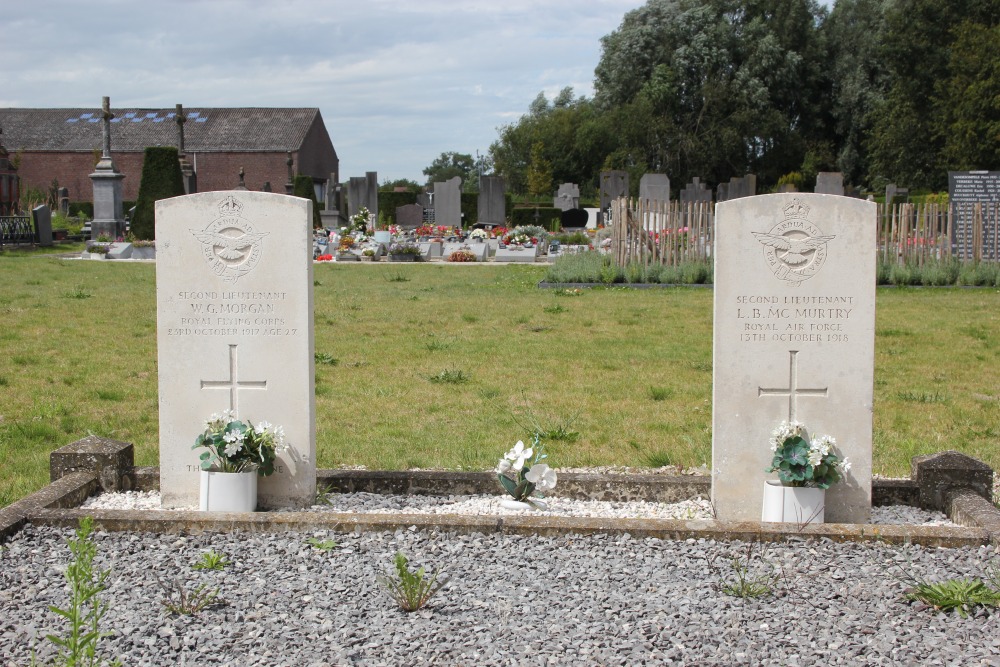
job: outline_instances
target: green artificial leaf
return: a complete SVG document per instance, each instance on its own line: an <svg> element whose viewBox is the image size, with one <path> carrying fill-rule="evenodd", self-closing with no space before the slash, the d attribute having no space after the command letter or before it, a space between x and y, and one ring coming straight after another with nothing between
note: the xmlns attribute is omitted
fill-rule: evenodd
<svg viewBox="0 0 1000 667"><path fill-rule="evenodd" d="M512 496L516 496L516 487L515 482L508 477L502 474L498 474L498 479L505 490Z"/></svg>

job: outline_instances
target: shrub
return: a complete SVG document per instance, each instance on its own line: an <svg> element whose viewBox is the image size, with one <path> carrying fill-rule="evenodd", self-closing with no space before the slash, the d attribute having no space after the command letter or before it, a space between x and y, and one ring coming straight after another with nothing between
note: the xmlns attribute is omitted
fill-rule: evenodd
<svg viewBox="0 0 1000 667"><path fill-rule="evenodd" d="M293 195L299 197L311 200L313 204L313 227L318 228L322 227L319 204L316 198L313 177L306 175L300 174L295 176L293 184Z"/></svg>
<svg viewBox="0 0 1000 667"><path fill-rule="evenodd" d="M149 240L154 238L155 230L155 201L185 194L176 147L160 147L149 147L145 149L142 173L134 216L131 221L131 232L136 238Z"/></svg>

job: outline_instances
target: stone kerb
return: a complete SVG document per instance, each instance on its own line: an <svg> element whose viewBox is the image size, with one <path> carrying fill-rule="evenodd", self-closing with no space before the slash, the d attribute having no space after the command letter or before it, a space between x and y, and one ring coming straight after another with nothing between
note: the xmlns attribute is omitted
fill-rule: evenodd
<svg viewBox="0 0 1000 667"><path fill-rule="evenodd" d="M918 502L921 508L942 511L947 510L947 500L949 492L957 488L966 489L988 500L992 500L994 472L989 466L978 460L956 451L949 450L933 454L914 457L911 462L912 476L920 489Z"/></svg>
<svg viewBox="0 0 1000 667"><path fill-rule="evenodd" d="M771 432L782 420L804 422L813 436L828 434L836 438L837 449L852 462L847 478L830 488L826 497L826 521L861 524L868 522L871 503L871 462L875 300L876 204L828 195L804 194L772 194L719 203L716 214L713 361L713 500L720 520L760 520L764 479L777 479L777 475L764 473L773 458L768 443Z"/></svg>
<svg viewBox="0 0 1000 667"><path fill-rule="evenodd" d="M135 485L131 475L134 464L134 449L132 444L92 435L62 447L50 453L50 480L54 482L67 475L81 471L95 474L101 489L105 492L117 492L131 490Z"/></svg>
<svg viewBox="0 0 1000 667"><path fill-rule="evenodd" d="M274 193L228 191L200 193L156 202L157 284L160 468L162 502L165 507L196 505L199 492L199 452L190 449L209 415L229 409L255 424L264 421L283 426L290 449L278 456L273 475L259 479L258 504L261 509L307 506L315 499L315 420L311 201Z"/></svg>

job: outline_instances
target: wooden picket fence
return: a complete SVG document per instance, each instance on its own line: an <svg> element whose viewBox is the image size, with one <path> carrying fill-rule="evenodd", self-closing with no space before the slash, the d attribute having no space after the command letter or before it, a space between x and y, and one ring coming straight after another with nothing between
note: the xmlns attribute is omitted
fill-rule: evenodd
<svg viewBox="0 0 1000 667"><path fill-rule="evenodd" d="M878 253L882 261L923 265L926 261L956 259L965 262L998 261L1000 246L1000 203L904 204L878 207ZM710 260L714 238L714 204L710 202L685 203L620 198L611 204L611 253L619 267L637 261L646 266L657 264L675 266L684 262Z"/></svg>

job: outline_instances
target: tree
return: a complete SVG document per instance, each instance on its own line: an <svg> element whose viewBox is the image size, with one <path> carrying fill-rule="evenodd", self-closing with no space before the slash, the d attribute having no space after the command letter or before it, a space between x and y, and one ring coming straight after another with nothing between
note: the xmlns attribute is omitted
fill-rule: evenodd
<svg viewBox="0 0 1000 667"><path fill-rule="evenodd" d="M420 193L424 187L414 181L404 178L384 181L379 188L380 191L395 191L395 188L400 187L406 188L406 192L413 192Z"/></svg>
<svg viewBox="0 0 1000 667"><path fill-rule="evenodd" d="M147 147L144 152L144 158L139 189L134 214L131 220L131 232L137 239L152 240L155 234L155 201L185 194L177 149L172 147Z"/></svg>
<svg viewBox="0 0 1000 667"><path fill-rule="evenodd" d="M474 171L475 163L472 155L453 152L444 152L422 171L428 178L427 183L428 187L435 182L447 181L456 176L460 177L465 183Z"/></svg>
<svg viewBox="0 0 1000 667"><path fill-rule="evenodd" d="M552 170L551 163L544 157L544 144L537 142L531 148L531 159L527 174L528 189L530 194L537 200L552 193Z"/></svg>

